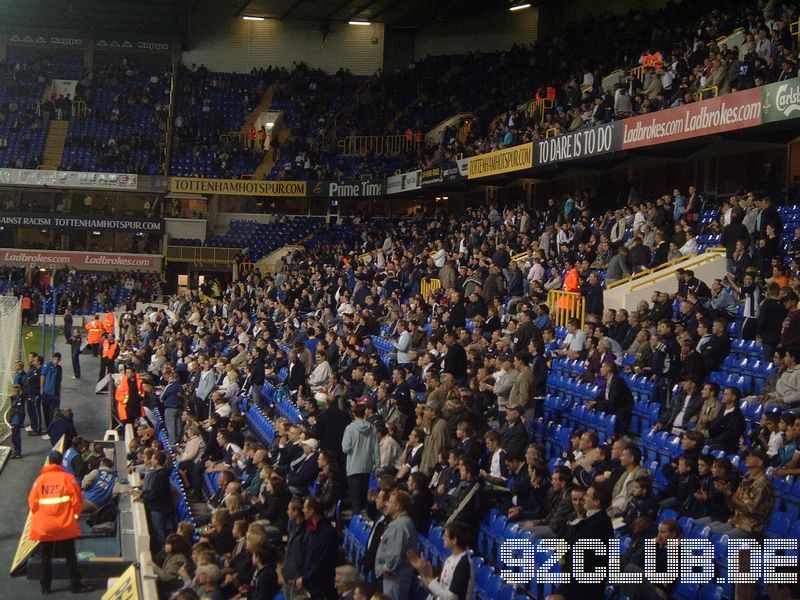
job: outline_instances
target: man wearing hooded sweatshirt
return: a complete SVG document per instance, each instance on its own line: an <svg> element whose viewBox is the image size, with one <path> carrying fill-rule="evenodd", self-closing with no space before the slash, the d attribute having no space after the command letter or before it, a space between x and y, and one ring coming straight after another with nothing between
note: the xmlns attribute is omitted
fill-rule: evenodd
<svg viewBox="0 0 800 600"><path fill-rule="evenodd" d="M365 420L365 409L363 405L358 404L353 407L353 414L354 420L345 429L341 447L346 457L346 473L353 514L358 514L367 508L367 496L370 474L380 466L380 454L376 428L369 421Z"/></svg>

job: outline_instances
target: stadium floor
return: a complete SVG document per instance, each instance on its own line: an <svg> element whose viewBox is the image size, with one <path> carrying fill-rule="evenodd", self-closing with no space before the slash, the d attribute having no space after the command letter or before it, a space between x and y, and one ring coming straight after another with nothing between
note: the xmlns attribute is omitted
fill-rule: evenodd
<svg viewBox="0 0 800 600"><path fill-rule="evenodd" d="M50 447L47 440L22 435L23 460L8 460L0 476L0 550L0 556L4 557L0 574L0 597L23 599L41 597L38 582L29 580L23 575L11 577L8 572L27 513L27 496L31 486L43 464ZM89 439L101 439L105 431L105 412L100 396L94 395L94 387L99 369L99 359L85 354L81 356L82 380L73 380L68 347L60 335L55 348L67 358L64 364L64 379L62 385L62 407L72 408L75 413L75 423L78 434ZM90 581L94 584L103 585L103 589L78 596L69 594L69 580L53 580L53 592L46 598L73 598L100 599L103 593L105 581ZM82 571L81 576L87 580L90 574ZM85 550L78 540L77 551Z"/></svg>

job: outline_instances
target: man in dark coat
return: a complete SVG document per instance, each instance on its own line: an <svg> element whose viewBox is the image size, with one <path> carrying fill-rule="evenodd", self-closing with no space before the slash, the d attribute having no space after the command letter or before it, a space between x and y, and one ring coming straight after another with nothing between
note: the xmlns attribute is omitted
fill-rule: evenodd
<svg viewBox="0 0 800 600"><path fill-rule="evenodd" d="M346 427L351 421L350 414L338 406L338 398L329 396L326 399L326 408L318 414L314 428L314 436L318 441L321 449L332 453L336 457L338 466L343 466L345 458L342 448L342 441Z"/></svg>
<svg viewBox="0 0 800 600"><path fill-rule="evenodd" d="M306 550L301 577L295 582L296 589L305 589L312 600L335 600L337 596L334 585L335 575L335 569L339 561L339 547L336 532L332 525L324 516L324 511L318 499L314 497L305 499L303 511L307 524L304 541Z"/></svg>
<svg viewBox="0 0 800 600"><path fill-rule="evenodd" d="M723 408L719 413L708 425L709 437L707 443L711 451L722 450L727 453L735 453L739 447L739 440L746 428L746 421L739 407L740 392L737 388L727 387L723 390L722 400Z"/></svg>
<svg viewBox="0 0 800 600"><path fill-rule="evenodd" d="M607 493L597 486L590 486L584 497L585 517L567 524L566 539L568 547L574 549L578 540L601 540L605 543L615 537L611 521L606 511L609 505L610 501ZM579 583L573 577L570 582L559 587L559 593L570 599L577 598L584 600L599 600L603 598L605 585L601 583L593 584ZM599 566L607 566L607 556L597 556L592 550L587 550L584 555L584 573L594 572ZM567 555L567 564L572 566L572 550Z"/></svg>
<svg viewBox="0 0 800 600"><path fill-rule="evenodd" d="M443 372L452 374L458 384L462 385L466 383L467 371L467 360L466 351L457 341L456 331L450 330L445 334L444 340L448 348L444 361L444 368Z"/></svg>
<svg viewBox="0 0 800 600"><path fill-rule="evenodd" d="M634 402L632 394L626 382L617 372L616 364L611 360L604 360L600 366L600 374L605 378L606 382L603 393L592 402L586 404L589 408L593 407L602 412L613 414L617 416L615 433L623 433L628 431Z"/></svg>

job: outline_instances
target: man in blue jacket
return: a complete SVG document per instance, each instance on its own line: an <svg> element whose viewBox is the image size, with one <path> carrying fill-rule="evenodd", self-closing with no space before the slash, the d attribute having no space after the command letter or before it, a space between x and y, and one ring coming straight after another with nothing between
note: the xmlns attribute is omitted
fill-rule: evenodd
<svg viewBox="0 0 800 600"><path fill-rule="evenodd" d="M174 371L170 376L170 382L164 389L161 395L161 403L163 407L164 420L170 445L174 446L179 440L179 436L181 432L181 414L183 409L185 396L183 387L180 382L180 376Z"/></svg>
<svg viewBox="0 0 800 600"><path fill-rule="evenodd" d="M61 354L57 352L53 354L53 359L45 365L41 372L42 407L45 427L49 425L55 412L60 406L60 393L63 374L63 369L60 364L61 360Z"/></svg>
<svg viewBox="0 0 800 600"><path fill-rule="evenodd" d="M345 429L342 444L342 450L346 457L346 473L353 514L357 514L366 509L369 480L371 473L380 466L380 453L376 429L370 422L365 419L365 405L358 404L353 407L352 412L354 419Z"/></svg>
<svg viewBox="0 0 800 600"><path fill-rule="evenodd" d="M42 435L41 396L41 379L42 359L34 353L30 356L29 369L26 375L23 390L27 405L27 413L29 417L30 425L28 429L28 435L33 436L38 436Z"/></svg>

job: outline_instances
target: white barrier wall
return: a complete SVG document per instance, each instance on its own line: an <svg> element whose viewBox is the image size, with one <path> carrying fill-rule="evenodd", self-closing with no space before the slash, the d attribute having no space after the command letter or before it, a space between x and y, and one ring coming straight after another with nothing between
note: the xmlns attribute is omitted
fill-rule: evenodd
<svg viewBox="0 0 800 600"><path fill-rule="evenodd" d="M726 262L724 252L707 252L673 266L615 287L604 292L604 306L617 309L634 310L639 302L643 300L650 302L653 291L665 292L671 294L677 293L678 283L675 272L680 268L693 270L696 277L710 286L713 279L723 278L726 272Z"/></svg>

